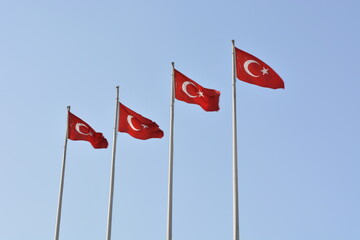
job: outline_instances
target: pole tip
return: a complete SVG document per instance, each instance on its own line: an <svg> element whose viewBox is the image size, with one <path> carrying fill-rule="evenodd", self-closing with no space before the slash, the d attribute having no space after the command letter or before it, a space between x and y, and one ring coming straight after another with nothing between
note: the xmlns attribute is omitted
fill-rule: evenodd
<svg viewBox="0 0 360 240"><path fill-rule="evenodd" d="M172 62L171 63L171 64L174 68L174 64L176 63Z"/></svg>
<svg viewBox="0 0 360 240"><path fill-rule="evenodd" d="M231 40L233 45L235 44L235 40Z"/></svg>
<svg viewBox="0 0 360 240"><path fill-rule="evenodd" d="M67 106L67 110L70 111L71 106L69 106L71 105Z"/></svg>
<svg viewBox="0 0 360 240"><path fill-rule="evenodd" d="M116 86L117 89L119 89L119 86Z"/></svg>

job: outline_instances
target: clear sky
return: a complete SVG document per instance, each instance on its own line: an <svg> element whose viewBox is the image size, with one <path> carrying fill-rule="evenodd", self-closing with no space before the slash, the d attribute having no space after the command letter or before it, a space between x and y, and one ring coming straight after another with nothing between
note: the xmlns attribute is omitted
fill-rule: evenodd
<svg viewBox="0 0 360 240"><path fill-rule="evenodd" d="M81 0L66 1L5 1L0 2L0 106L1 110L0 167L0 240L51 240L54 234L67 105L71 105L73 112L107 137L111 146L105 150L93 149L88 142L69 141L68 148L60 239L67 240L90 239L105 239L111 156L112 135L115 107L115 86L120 85L120 99L128 107L157 122L165 133L164 138L141 141L122 133L118 135L112 239L141 240L160 240L166 237L166 218L171 62L183 73L205 87L221 91L220 112L205 112L198 106L176 101L175 106L175 134L173 240L232 239L231 86L231 39L236 40L236 46L256 56L271 66L285 81L285 90L272 90L237 81L240 218L241 240L355 240L360 239L359 223L360 219L360 152L359 75L360 59L359 2L354 0L303 1L267 0L237 1L160 0L110 1Z"/></svg>

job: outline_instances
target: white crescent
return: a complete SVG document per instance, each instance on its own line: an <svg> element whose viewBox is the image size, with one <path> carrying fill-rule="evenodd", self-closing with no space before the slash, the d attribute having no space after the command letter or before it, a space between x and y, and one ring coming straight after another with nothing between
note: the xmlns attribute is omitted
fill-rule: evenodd
<svg viewBox="0 0 360 240"><path fill-rule="evenodd" d="M253 60L247 60L244 64L244 68L245 70L250 76L255 77L259 77L259 75L255 75L248 69L250 68L248 68L251 63L255 63L259 65L260 65L257 61Z"/></svg>
<svg viewBox="0 0 360 240"><path fill-rule="evenodd" d="M135 131L139 131L142 129L135 128L132 122L133 115L132 117L132 115L128 115L127 118L128 123L133 130Z"/></svg>
<svg viewBox="0 0 360 240"><path fill-rule="evenodd" d="M76 131L81 134L84 135L88 135L91 133L89 132L90 133L85 133L80 130L81 125L82 126L86 128L87 130L88 128L85 124L81 123L77 123L75 127Z"/></svg>
<svg viewBox="0 0 360 240"><path fill-rule="evenodd" d="M197 97L195 94L195 96L188 93L187 88L187 87L189 84L194 86L196 89L196 85L191 82L187 81L185 81L182 85L182 89L185 93L186 94L190 97L193 98Z"/></svg>

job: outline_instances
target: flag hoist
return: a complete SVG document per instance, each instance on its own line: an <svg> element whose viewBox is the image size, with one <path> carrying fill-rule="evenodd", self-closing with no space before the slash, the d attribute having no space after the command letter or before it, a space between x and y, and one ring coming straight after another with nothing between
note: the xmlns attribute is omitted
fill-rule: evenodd
<svg viewBox="0 0 360 240"><path fill-rule="evenodd" d="M118 122L119 116L119 86L116 86L116 94L115 119L114 123L113 142L112 157L110 175L110 184L109 195L108 212L107 227L106 240L111 240L111 234L112 220L113 200L114 188L115 168L116 147L118 129L119 121Z"/></svg>
<svg viewBox="0 0 360 240"><path fill-rule="evenodd" d="M172 76L171 87L170 108L170 122L169 143L169 156L168 177L168 199L167 220L167 233L166 240L172 240L172 206L173 200L172 202L173 192L173 149L174 151L173 142L174 144L173 138L174 116L174 109L175 81L174 70L175 72L174 63L173 61L172 64Z"/></svg>
<svg viewBox="0 0 360 240"><path fill-rule="evenodd" d="M57 240L59 239L59 234L61 218L62 203L64 183L65 171L65 167L67 151L67 145L68 139L76 141L81 140L90 142L92 146L96 149L108 148L108 142L101 132L96 132L91 126L81 119L70 112L70 105L67 108L67 120L63 156L61 172L59 192L57 213L55 231L54 239Z"/></svg>
<svg viewBox="0 0 360 240"><path fill-rule="evenodd" d="M221 108L219 106L220 92L219 91L212 89L205 88L196 82L186 76L179 71L174 67L174 62L172 62L172 73L170 105L170 122L169 145L169 155L168 178L168 199L167 222L167 240L172 240L172 213L173 205L173 169L174 133L174 103L175 99L188 103L193 104L199 105L202 109L208 112L217 111Z"/></svg>
<svg viewBox="0 0 360 240"><path fill-rule="evenodd" d="M66 131L65 136L64 147L62 163L61 172L60 183L58 200L58 204L56 222L54 239L57 240L59 239L59 234L61 217L62 203L63 191L64 181L65 169L66 161L67 145L68 135L68 131L69 125L68 127L69 118L70 106L67 106L67 112L68 110L66 125Z"/></svg>
<svg viewBox="0 0 360 240"><path fill-rule="evenodd" d="M109 197L108 216L107 227L106 240L111 240L112 224L113 201L114 189L115 167L116 150L117 134L119 132L123 132L127 133L133 137L138 139L145 140L152 138L162 138L164 134L157 124L151 120L142 116L124 105L119 101L119 85L116 88L117 93L116 100L115 121L114 126L113 145L112 156L112 160L110 174L110 184Z"/></svg>
<svg viewBox="0 0 360 240"><path fill-rule="evenodd" d="M236 59L235 52L235 42L236 41L232 40L233 48L233 53L232 76L233 76L232 83L232 131L233 129L232 138L233 142L232 140L233 154L232 152L233 159L232 164L233 162L233 240L238 240L240 239L239 230L239 209L238 186L238 171L237 148L237 130L236 107L236 68L235 57Z"/></svg>
<svg viewBox="0 0 360 240"><path fill-rule="evenodd" d="M232 132L233 160L233 240L240 240L239 223L239 204L238 181L238 162L237 143L237 139L236 96L236 78L245 82L267 88L275 89L284 88L284 83L280 76L269 66L261 60L250 54L235 47L235 41L232 39L232 111Z"/></svg>

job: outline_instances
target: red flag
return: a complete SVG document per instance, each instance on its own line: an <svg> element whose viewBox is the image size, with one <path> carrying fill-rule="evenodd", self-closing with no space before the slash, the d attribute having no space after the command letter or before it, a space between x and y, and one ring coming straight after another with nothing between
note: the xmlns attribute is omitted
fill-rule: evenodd
<svg viewBox="0 0 360 240"><path fill-rule="evenodd" d="M237 78L240 80L253 84L263 87L275 89L284 88L284 83L280 76L270 67L265 63L259 59L252 55L235 47L236 62L236 66Z"/></svg>
<svg viewBox="0 0 360 240"><path fill-rule="evenodd" d="M150 120L135 112L120 103L119 102L120 106L119 128L118 131L121 132L125 132L129 134L135 138L144 140L152 138L162 138L164 134L163 132L156 123Z"/></svg>
<svg viewBox="0 0 360 240"><path fill-rule="evenodd" d="M93 147L97 149L100 148L106 148L108 147L108 143L106 138L104 137L102 133L98 133L85 122L70 112L68 112L68 139L75 140L82 140L90 142Z"/></svg>
<svg viewBox="0 0 360 240"><path fill-rule="evenodd" d="M175 69L174 68L175 88L175 98L188 103L200 105L205 111L219 111L219 102L220 92L216 90L210 89L205 88L200 85L183 74Z"/></svg>

